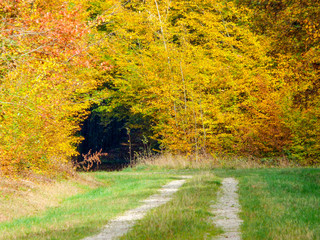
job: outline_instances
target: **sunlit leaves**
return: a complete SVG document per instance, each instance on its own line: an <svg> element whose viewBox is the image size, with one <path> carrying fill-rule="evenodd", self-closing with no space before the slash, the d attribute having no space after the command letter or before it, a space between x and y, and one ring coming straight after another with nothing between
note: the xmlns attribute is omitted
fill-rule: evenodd
<svg viewBox="0 0 320 240"><path fill-rule="evenodd" d="M163 148L176 152L191 154L207 151L212 152L221 151L225 152L259 154L281 151L287 140L285 136L286 129L280 120L281 111L278 102L280 95L274 92L281 84L271 76L268 67L272 62L266 53L267 38L255 36L247 27L249 9L236 7L232 2L198 0L200 1L132 1L118 9L118 14L108 20L106 30L101 30L101 35L110 34L103 43L106 47L105 54L113 59L120 75L112 80L116 90L102 111L115 109L121 104L131 111L122 114L128 117L139 114L153 120L151 137L157 139ZM110 7L109 3L100 12L109 11ZM115 6L119 3L114 1Z"/></svg>
<svg viewBox="0 0 320 240"><path fill-rule="evenodd" d="M90 30L86 24L87 14L80 1L73 2L42 0L32 2L26 1L15 1L8 5L1 5L1 12L3 19L1 25L2 29L0 37L2 47L0 64L2 72L0 90L0 109L1 113L0 146L1 170L9 174L14 174L29 170L37 172L54 172L58 165L66 161L69 157L77 154L76 147L80 140L75 134L79 129L79 122L83 120L90 105L91 100L86 94L101 82L94 80L96 62L90 54L89 36Z"/></svg>

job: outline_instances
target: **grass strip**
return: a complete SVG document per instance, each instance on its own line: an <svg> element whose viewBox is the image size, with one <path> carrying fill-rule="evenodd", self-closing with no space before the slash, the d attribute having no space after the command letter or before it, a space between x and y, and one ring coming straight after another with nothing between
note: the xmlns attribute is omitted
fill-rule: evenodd
<svg viewBox="0 0 320 240"><path fill-rule="evenodd" d="M217 229L209 219L212 215L210 212L210 206L216 198L216 194L220 184L221 184L220 179L209 173L204 173L195 176L186 182L174 196L173 200L164 205L149 212L145 218L138 222L129 233L120 239L130 239L134 240L145 239L159 240L168 239L179 239L183 240L190 239L205 239L216 235L222 231Z"/></svg>
<svg viewBox="0 0 320 240"><path fill-rule="evenodd" d="M161 186L175 178L173 175L163 173L143 172L129 172L101 173L91 173L98 179L103 182L105 186L90 190L83 194L79 194L68 198L61 204L58 207L50 208L42 214L37 216L21 218L11 221L0 223L0 240L21 239L26 239L30 240L35 239L55 239L59 240L64 239L73 240L96 234L101 228L104 225L111 219L125 211L140 205L139 201L156 192Z"/></svg>
<svg viewBox="0 0 320 240"><path fill-rule="evenodd" d="M235 176L239 178L240 182L240 187L239 191L242 208L241 218L245 221L242 226L242 239L247 240L285 240L289 239L300 240L320 240L320 169L301 169L287 169L233 170L226 171L222 170L214 171L221 176Z"/></svg>

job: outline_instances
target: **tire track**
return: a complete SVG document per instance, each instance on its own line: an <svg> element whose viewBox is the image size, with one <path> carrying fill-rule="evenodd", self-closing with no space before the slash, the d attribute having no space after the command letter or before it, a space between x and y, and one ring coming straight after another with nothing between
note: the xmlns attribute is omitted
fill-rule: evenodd
<svg viewBox="0 0 320 240"><path fill-rule="evenodd" d="M238 192L237 194L238 186L238 181L233 178L225 178L222 183L221 191L218 194L218 198L217 203L211 206L212 212L215 216L211 218L217 227L221 227L224 231L224 233L213 239L220 240L226 239L231 240L240 240L241 238L240 227L242 223L242 219L239 219L238 215L240 211L240 205L238 199Z"/></svg>
<svg viewBox="0 0 320 240"><path fill-rule="evenodd" d="M181 176L182 180L176 180L169 183L163 186L159 191L159 193L153 195L146 199L142 201L144 204L134 209L130 210L126 212L122 215L110 221L102 230L98 235L86 238L83 240L109 240L116 239L126 234L134 225L136 221L142 219L146 215L148 211L152 209L160 206L166 203L172 199L172 195L179 190L179 189L185 182L187 178L191 178L191 176Z"/></svg>

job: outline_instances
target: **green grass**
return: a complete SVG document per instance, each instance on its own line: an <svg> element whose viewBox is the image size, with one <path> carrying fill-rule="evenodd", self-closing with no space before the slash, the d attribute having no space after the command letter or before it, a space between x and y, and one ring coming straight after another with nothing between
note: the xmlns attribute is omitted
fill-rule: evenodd
<svg viewBox="0 0 320 240"><path fill-rule="evenodd" d="M212 215L210 212L210 206L216 198L216 194L220 184L220 179L209 173L198 174L194 176L194 178L185 183L175 195L173 200L149 212L145 218L139 221L129 233L120 239L133 240L148 239L153 240L174 239L178 240L195 239L206 239L216 235L222 231L215 227L209 219Z"/></svg>
<svg viewBox="0 0 320 240"><path fill-rule="evenodd" d="M241 217L244 221L242 228L242 236L244 240L257 240L261 239L270 240L309 240L320 240L320 169L302 169L264 169L256 170L252 169L242 170L218 170L214 171L221 177L234 176L238 178L240 182L239 194L242 211Z"/></svg>
<svg viewBox="0 0 320 240"><path fill-rule="evenodd" d="M139 201L156 192L161 186L174 178L174 176L165 173L145 172L136 172L128 170L124 172L104 173L91 173L98 179L104 183L104 186L93 190L89 190L85 193L76 195L65 200L59 207L51 208L39 215L32 217L21 218L8 222L4 222L0 223L0 240L21 239L55 239L59 240L66 239L70 240L75 239L80 239L87 236L93 235L99 231L102 226L106 224L108 220L125 211L140 205Z"/></svg>
<svg viewBox="0 0 320 240"><path fill-rule="evenodd" d="M0 223L0 240L21 239L54 239L65 240L79 239L96 234L109 220L122 213L139 205L139 201L154 193L164 184L184 174L191 174L195 177L187 181L175 195L174 199L166 204L152 211L133 228L134 229L121 239L152 239L209 239L220 232L209 220L210 214L209 206L216 197L216 193L219 187L219 177L235 177L239 179L239 197L242 209L240 217L244 220L241 230L243 240L257 240L262 239L271 240L312 240L320 240L320 169L308 169L304 168L294 169L220 169L204 171L194 169L178 170L153 167L140 166L134 169L128 169L122 172L104 173L88 173L103 182L103 186L93 189L88 188L86 192L66 199L58 207L52 208L36 216L21 218L12 221Z"/></svg>

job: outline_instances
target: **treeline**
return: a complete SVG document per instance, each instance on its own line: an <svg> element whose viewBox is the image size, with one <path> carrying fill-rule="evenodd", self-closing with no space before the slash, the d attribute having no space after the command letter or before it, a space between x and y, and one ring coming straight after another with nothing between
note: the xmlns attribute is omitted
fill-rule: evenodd
<svg viewBox="0 0 320 240"><path fill-rule="evenodd" d="M106 56L113 68L109 84L110 96L98 109L107 121L111 115L127 119L129 128L142 129L141 134L160 142L161 148L177 153L192 154L196 156L201 153L225 153L261 156L284 156L291 160L304 164L312 164L319 161L320 146L319 101L319 37L320 2L310 0L280 1L271 0L241 1L204 0L190 1L153 1L95 1L91 6L101 16L100 34L107 39L102 43Z"/></svg>
<svg viewBox="0 0 320 240"><path fill-rule="evenodd" d="M261 156L283 156L303 164L313 164L319 162L320 146L319 102L320 36L319 24L320 14L319 2L311 0L255 0L251 1L201 0L190 1L149 0L145 1L95 0L62 1L42 0L27 1L21 0L2 0L0 4L1 29L0 36L0 155L2 173L14 174L29 170L40 172L54 171L58 165L76 154L76 146L82 138L76 135L92 103L99 105L94 111L100 115L106 125L114 118L125 122L128 133L133 130L144 143L151 142L163 149L176 153L198 155L202 153L224 153Z"/></svg>

